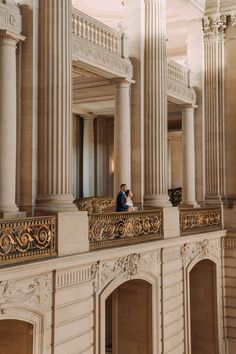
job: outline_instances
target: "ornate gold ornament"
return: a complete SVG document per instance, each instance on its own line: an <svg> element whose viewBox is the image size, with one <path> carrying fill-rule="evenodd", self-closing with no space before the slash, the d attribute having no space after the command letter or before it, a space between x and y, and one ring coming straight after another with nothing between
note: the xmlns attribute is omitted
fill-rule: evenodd
<svg viewBox="0 0 236 354"><path fill-rule="evenodd" d="M90 248L99 248L107 246L114 246L121 243L127 243L127 241L143 241L153 239L158 239L162 237L162 210L154 210L152 211L147 211L128 213L130 212L115 213L93 214L89 215L89 236Z"/></svg>
<svg viewBox="0 0 236 354"><path fill-rule="evenodd" d="M220 208L203 208L199 209L180 209L180 230L182 233L185 232L195 231L198 232L202 230L203 231L209 231L222 229L222 225L221 210Z"/></svg>
<svg viewBox="0 0 236 354"><path fill-rule="evenodd" d="M107 208L114 205L114 199L109 197L87 197L89 198L84 198L76 199L72 202L77 206L78 210L83 211L87 211L90 213L101 213L106 212Z"/></svg>
<svg viewBox="0 0 236 354"><path fill-rule="evenodd" d="M17 262L20 260L27 260L30 258L36 258L56 255L56 218L53 216L49 217L36 217L20 219L5 219L0 221L0 265L13 262Z"/></svg>

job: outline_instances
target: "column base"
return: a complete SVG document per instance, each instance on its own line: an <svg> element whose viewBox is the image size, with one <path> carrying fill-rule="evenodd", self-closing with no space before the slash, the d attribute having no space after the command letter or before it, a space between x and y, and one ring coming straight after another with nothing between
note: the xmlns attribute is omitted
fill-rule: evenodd
<svg viewBox="0 0 236 354"><path fill-rule="evenodd" d="M158 208L167 207L172 207L172 204L170 203L168 194L157 194L153 195L146 195L144 198L144 206L145 208L150 207Z"/></svg>
<svg viewBox="0 0 236 354"><path fill-rule="evenodd" d="M180 205L178 206L181 208L200 208L200 205L195 201L181 201Z"/></svg>
<svg viewBox="0 0 236 354"><path fill-rule="evenodd" d="M42 196L42 195L37 197L35 211L45 211L57 212L68 211L77 211L77 207L76 206L73 202L74 199L72 195L68 194L64 195L65 194L61 195L50 195Z"/></svg>

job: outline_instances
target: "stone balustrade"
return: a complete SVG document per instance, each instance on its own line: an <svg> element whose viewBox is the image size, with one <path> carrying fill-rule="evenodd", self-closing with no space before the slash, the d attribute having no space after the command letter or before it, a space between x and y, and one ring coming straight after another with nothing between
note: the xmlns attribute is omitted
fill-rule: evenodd
<svg viewBox="0 0 236 354"><path fill-rule="evenodd" d="M57 254L56 249L56 218L52 215L47 217L36 217L12 219L4 219L0 220L0 266L11 263L25 261L45 257L54 256Z"/></svg>
<svg viewBox="0 0 236 354"><path fill-rule="evenodd" d="M124 55L123 41L124 37L122 33L114 30L111 28L91 17L78 10L73 8L72 17L72 33L77 36L81 39L89 42L103 49L104 50L114 54L122 58Z"/></svg>
<svg viewBox="0 0 236 354"><path fill-rule="evenodd" d="M190 69L168 58L167 61L167 77L168 79L186 87L190 87L190 83L189 78Z"/></svg>
<svg viewBox="0 0 236 354"><path fill-rule="evenodd" d="M182 235L185 234L205 232L208 232L222 229L222 215L220 207L211 207L209 208L198 208L180 209L180 230Z"/></svg>
<svg viewBox="0 0 236 354"><path fill-rule="evenodd" d="M131 212L108 213L92 214L89 215L89 237L90 249L95 249L105 247L117 246L122 244L126 244L147 241L161 239L163 235L162 229L163 221L162 210L159 209L155 210Z"/></svg>

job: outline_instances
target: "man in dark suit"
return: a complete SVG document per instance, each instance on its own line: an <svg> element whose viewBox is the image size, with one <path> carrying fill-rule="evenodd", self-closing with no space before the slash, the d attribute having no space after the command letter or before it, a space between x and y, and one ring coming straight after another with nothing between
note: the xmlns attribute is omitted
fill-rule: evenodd
<svg viewBox="0 0 236 354"><path fill-rule="evenodd" d="M125 204L126 196L125 192L127 189L127 188L126 184L121 184L120 189L120 191L117 196L116 203L116 212L121 212L128 211L129 207L129 206Z"/></svg>

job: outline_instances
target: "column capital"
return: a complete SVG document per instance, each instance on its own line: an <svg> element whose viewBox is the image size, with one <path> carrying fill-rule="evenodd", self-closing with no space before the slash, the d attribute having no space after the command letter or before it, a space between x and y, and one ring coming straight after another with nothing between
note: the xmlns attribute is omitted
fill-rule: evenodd
<svg viewBox="0 0 236 354"><path fill-rule="evenodd" d="M203 27L204 39L207 40L224 40L225 30L227 26L227 16L224 14L220 15L218 14L214 16L205 16L203 19Z"/></svg>
<svg viewBox="0 0 236 354"><path fill-rule="evenodd" d="M93 121L97 116L91 113L82 113L84 114L79 114L80 117L83 118L84 121Z"/></svg>
<svg viewBox="0 0 236 354"><path fill-rule="evenodd" d="M130 85L135 83L135 80L134 80L130 78L122 77L118 78L114 78L109 81L113 84L119 85L130 86Z"/></svg>
<svg viewBox="0 0 236 354"><path fill-rule="evenodd" d="M184 111L191 110L189 111L193 110L194 112L194 109L198 108L198 106L193 104L188 104L184 105L181 105L181 111Z"/></svg>
<svg viewBox="0 0 236 354"><path fill-rule="evenodd" d="M3 29L5 30L0 30L0 40L4 39L6 40L15 41L15 45L16 44L20 41L25 41L25 39L26 37L22 35L8 31L9 30Z"/></svg>

